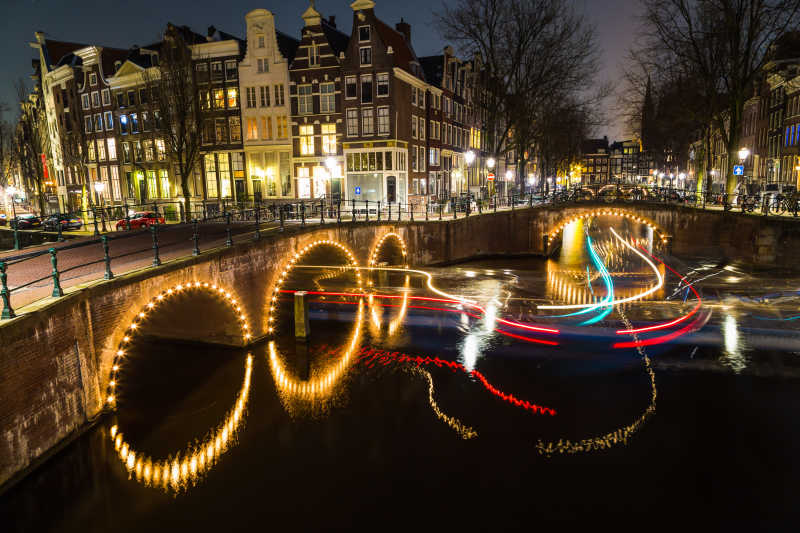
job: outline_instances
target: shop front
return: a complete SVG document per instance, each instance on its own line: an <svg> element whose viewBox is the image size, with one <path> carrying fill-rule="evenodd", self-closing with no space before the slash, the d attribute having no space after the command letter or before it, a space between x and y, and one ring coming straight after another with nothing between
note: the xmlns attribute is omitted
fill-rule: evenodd
<svg viewBox="0 0 800 533"><path fill-rule="evenodd" d="M350 148L346 146L345 151L346 169L344 199L367 200L373 202L408 203L407 171L406 162L407 150L394 147L366 148Z"/></svg>

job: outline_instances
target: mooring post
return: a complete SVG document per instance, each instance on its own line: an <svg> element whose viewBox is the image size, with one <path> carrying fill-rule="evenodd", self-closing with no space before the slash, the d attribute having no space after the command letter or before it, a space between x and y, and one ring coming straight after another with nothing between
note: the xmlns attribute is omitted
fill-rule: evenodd
<svg viewBox="0 0 800 533"><path fill-rule="evenodd" d="M297 339L308 339L310 335L308 312L308 293L305 291L298 291L294 293L294 311L295 335Z"/></svg>

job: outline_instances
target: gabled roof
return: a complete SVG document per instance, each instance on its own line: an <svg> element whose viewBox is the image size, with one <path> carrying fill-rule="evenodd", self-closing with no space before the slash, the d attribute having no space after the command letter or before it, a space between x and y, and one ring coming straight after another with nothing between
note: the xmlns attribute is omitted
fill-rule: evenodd
<svg viewBox="0 0 800 533"><path fill-rule="evenodd" d="M395 65L418 77L424 78L423 72L415 73L411 66L412 62L419 62L411 44L406 39L404 35L398 31L392 28L376 17L375 23L378 33L386 46L391 46L395 57Z"/></svg>
<svg viewBox="0 0 800 533"><path fill-rule="evenodd" d="M582 152L585 154L596 154L601 152L602 149L606 153L608 153L609 149L608 139L587 139L583 141L582 146Z"/></svg>
<svg viewBox="0 0 800 533"><path fill-rule="evenodd" d="M113 76L115 72L114 64L118 61L123 62L125 61L129 54L128 50L113 48L104 48L101 52L101 56L100 60L104 76L109 77Z"/></svg>
<svg viewBox="0 0 800 533"><path fill-rule="evenodd" d="M444 62L444 55L436 55L434 56L428 56L419 58L419 61L423 70L427 82L436 87L442 87Z"/></svg>
<svg viewBox="0 0 800 533"><path fill-rule="evenodd" d="M90 45L79 43L51 40L47 39L45 42L43 48L45 59L47 63L48 70L53 67L59 64L64 57Z"/></svg>
<svg viewBox="0 0 800 533"><path fill-rule="evenodd" d="M278 48L280 52L290 65L293 60L300 43L298 40L285 34L278 30L276 30L276 37Z"/></svg>
<svg viewBox="0 0 800 533"><path fill-rule="evenodd" d="M333 51L335 56L339 56L340 52L346 52L350 40L350 36L341 32L326 19L321 19L321 27Z"/></svg>

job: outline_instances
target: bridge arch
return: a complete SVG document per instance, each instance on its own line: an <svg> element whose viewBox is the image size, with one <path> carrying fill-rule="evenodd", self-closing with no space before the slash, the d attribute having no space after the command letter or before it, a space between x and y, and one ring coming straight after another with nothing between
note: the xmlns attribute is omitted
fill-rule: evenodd
<svg viewBox="0 0 800 533"><path fill-rule="evenodd" d="M396 241L400 247L401 252L403 259L403 265L407 267L408 256L406 243L402 236L395 232L387 232L380 237L372 248L369 256L368 265L370 267L374 267L379 263L380 255L383 250L383 247L387 240L392 239Z"/></svg>
<svg viewBox="0 0 800 533"><path fill-rule="evenodd" d="M129 348L134 339L141 331L143 325L148 318L158 311L158 307L171 300L179 294L185 294L192 291L203 291L217 297L221 304L228 305L240 326L243 345L248 343L252 337L250 327L240 301L231 291L212 282L204 282L193 280L176 284L158 293L142 306L125 329L122 337L118 344L113 359L109 379L107 386L105 402L110 409L116 409L119 372L124 362Z"/></svg>
<svg viewBox="0 0 800 533"><path fill-rule="evenodd" d="M566 226L574 222L579 220L601 216L608 216L630 220L644 224L651 228L658 237L662 243L666 244L670 236L661 226L651 219L626 209L598 207L593 209L578 213L569 215L559 220L548 230L546 234L551 242L560 236Z"/></svg>
<svg viewBox="0 0 800 533"><path fill-rule="evenodd" d="M356 280L359 290L362 286L362 278L359 269L359 264L353 252L345 245L337 241L330 239L318 239L308 244L301 249L295 252L293 256L283 265L277 278L273 285L269 301L269 306L267 314L267 334L274 334L275 323L277 316L277 303L280 296L281 287L291 273L302 259L311 251L322 246L331 247L337 249L346 256L348 265L354 268Z"/></svg>

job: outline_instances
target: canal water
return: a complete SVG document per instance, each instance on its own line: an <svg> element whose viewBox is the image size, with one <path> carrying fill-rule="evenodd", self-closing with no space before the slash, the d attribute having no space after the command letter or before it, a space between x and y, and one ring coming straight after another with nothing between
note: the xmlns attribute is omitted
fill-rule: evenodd
<svg viewBox="0 0 800 533"><path fill-rule="evenodd" d="M798 274L790 272L752 272L715 258L667 256L654 228L602 217L569 225L555 258L484 259L421 271L403 268L402 248L389 238L377 261L382 269L356 271L341 267L343 257L323 246L305 256L289 274L272 313L277 340L243 350L148 339L134 343L120 372L118 409L0 497L0 531L240 531L258 529L299 530L498 530L613 525L619 529L652 529L674 520L687 529L796 531L799 470L796 452L800 431L800 355ZM311 339L306 343L293 339L292 298L295 290L309 291Z"/></svg>

